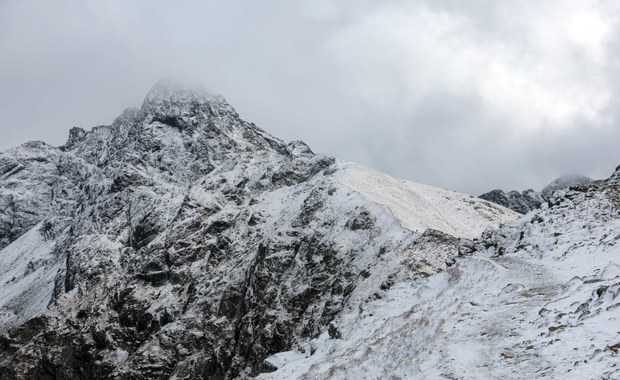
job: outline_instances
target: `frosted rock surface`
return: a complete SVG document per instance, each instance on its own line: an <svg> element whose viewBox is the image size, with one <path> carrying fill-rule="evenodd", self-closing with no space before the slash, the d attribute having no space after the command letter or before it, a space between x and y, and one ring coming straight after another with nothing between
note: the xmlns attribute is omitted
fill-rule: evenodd
<svg viewBox="0 0 620 380"><path fill-rule="evenodd" d="M232 378L272 371L274 366L264 359L277 353L301 349L328 330L338 335L331 324L338 316L382 295L396 284L444 271L457 255L462 236L470 238L517 216L514 212L466 195L398 180L375 171L316 154L302 142L285 143L242 119L222 97L161 82L150 91L141 108L128 108L110 125L96 127L89 131L74 128L65 146L54 148L38 141L0 154L0 334L0 378Z"/></svg>

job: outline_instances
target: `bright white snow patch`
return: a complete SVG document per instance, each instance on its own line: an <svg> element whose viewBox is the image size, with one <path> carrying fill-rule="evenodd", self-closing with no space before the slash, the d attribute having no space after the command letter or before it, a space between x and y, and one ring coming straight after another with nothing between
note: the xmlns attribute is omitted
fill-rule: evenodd
<svg viewBox="0 0 620 380"><path fill-rule="evenodd" d="M371 201L386 206L401 222L403 227L418 232L422 232L429 228L435 229L456 237L469 238L475 237L485 230L491 228L497 228L500 224L517 219L520 215L510 210L483 200L461 193L398 179L389 175L357 164L345 163L341 175L338 179L340 183L358 192Z"/></svg>
<svg viewBox="0 0 620 380"><path fill-rule="evenodd" d="M34 317L46 309L51 299L54 287L54 280L61 265L53 254L54 241L45 239L39 232L43 223L39 223L29 231L11 244L0 251L0 333L1 333Z"/></svg>

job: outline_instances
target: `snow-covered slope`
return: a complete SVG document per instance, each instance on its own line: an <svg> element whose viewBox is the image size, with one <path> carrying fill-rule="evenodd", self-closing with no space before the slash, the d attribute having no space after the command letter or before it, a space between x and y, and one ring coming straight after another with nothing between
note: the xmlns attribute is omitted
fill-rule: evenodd
<svg viewBox="0 0 620 380"><path fill-rule="evenodd" d="M9 327L19 325L34 317L44 311L50 303L55 286L55 279L61 269L62 265L53 254L54 241L45 238L45 227L40 223L0 252L0 333L4 333Z"/></svg>
<svg viewBox="0 0 620 380"><path fill-rule="evenodd" d="M505 209L490 202L485 202L468 195L399 179L378 171L355 164L346 164L341 175L338 179L340 183L358 192L368 199L379 204L386 206L399 220L405 228L413 231L422 232L429 228L437 230L456 237L473 238L479 235L483 231L516 218L516 214L507 212Z"/></svg>
<svg viewBox="0 0 620 380"><path fill-rule="evenodd" d="M7 265L0 288L9 296L0 307L1 326L13 328L0 337L0 378L232 378L275 370L265 359L275 353L298 349L330 329L330 323L345 311L373 301L396 283L432 275L446 269L458 253L461 237L471 237L516 217L514 212L465 195L402 181L371 170L313 153L303 142L285 143L242 119L222 97L159 83L147 96L141 108L127 110L110 125L87 130L72 128L67 144L57 149L41 143L30 143L0 155L0 262ZM35 272L24 271L22 260L33 261Z"/></svg>
<svg viewBox="0 0 620 380"><path fill-rule="evenodd" d="M333 323L338 332L338 339L326 332L308 343L307 349L280 353L266 359L279 369L273 373L261 375L262 379L298 378L309 379L346 378L381 379L385 378L506 379L540 378L567 379L610 379L620 377L620 367L617 363L620 346L620 169L609 180L597 182L573 191L555 193L551 207L513 222L498 230L488 232L463 249L464 255L448 270L425 279L398 282L374 300L343 312Z"/></svg>

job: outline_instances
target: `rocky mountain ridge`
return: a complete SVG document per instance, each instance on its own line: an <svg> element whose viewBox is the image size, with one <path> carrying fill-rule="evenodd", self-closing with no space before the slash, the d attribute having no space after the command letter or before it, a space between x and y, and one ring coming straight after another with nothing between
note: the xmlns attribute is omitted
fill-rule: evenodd
<svg viewBox="0 0 620 380"><path fill-rule="evenodd" d="M257 375L278 369L266 357L293 349L300 350L325 332L335 337L341 335L331 322L345 311L371 301L397 283L431 275L444 270L453 262L463 241L517 217L512 211L467 195L399 180L363 167L313 153L303 142L286 143L243 120L222 97L160 83L149 92L141 108L125 110L111 125L95 127L90 132L74 127L65 146L57 148L36 141L0 154L0 378L126 378L225 379Z"/></svg>
<svg viewBox="0 0 620 380"><path fill-rule="evenodd" d="M540 208L542 204L549 201L555 191L568 188L587 184L593 181L590 177L573 174L559 177L547 185L539 192L529 189L521 192L513 190L506 193L502 190L496 189L478 196L479 198L487 200L511 209L521 214L526 214L529 212Z"/></svg>
<svg viewBox="0 0 620 380"><path fill-rule="evenodd" d="M260 375L260 379L300 378L309 379L352 378L473 379L496 378L507 379L540 378L563 379L614 379L620 377L620 367L617 363L620 339L620 165L610 178L558 191L538 210L494 230L485 231L480 237L461 245L459 258L447 270L428 277L401 281L374 300L342 313L332 322L338 329L341 338L332 340L327 332L309 342L309 351L288 351L271 356L266 360L279 369L274 373Z"/></svg>

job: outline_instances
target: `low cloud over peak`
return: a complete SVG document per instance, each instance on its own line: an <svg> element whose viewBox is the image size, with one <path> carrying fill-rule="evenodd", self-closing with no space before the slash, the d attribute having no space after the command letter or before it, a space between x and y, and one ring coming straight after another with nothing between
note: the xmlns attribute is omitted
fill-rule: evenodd
<svg viewBox="0 0 620 380"><path fill-rule="evenodd" d="M616 141L620 141L618 60L620 53L618 26L620 11L616 1L580 1L556 0L542 3L497 1L348 1L256 2L236 0L227 3L186 1L172 3L145 1L84 2L67 0L57 2L8 0L0 3L0 83L1 150L35 139L62 145L71 126L89 127L108 123L127 106L139 106L146 92L159 78L169 76L204 84L210 92L222 94L246 118L284 140L304 139L315 150L358 162L409 179L477 194L493 188L539 188L561 174L576 172L596 178L607 176L620 161Z"/></svg>

